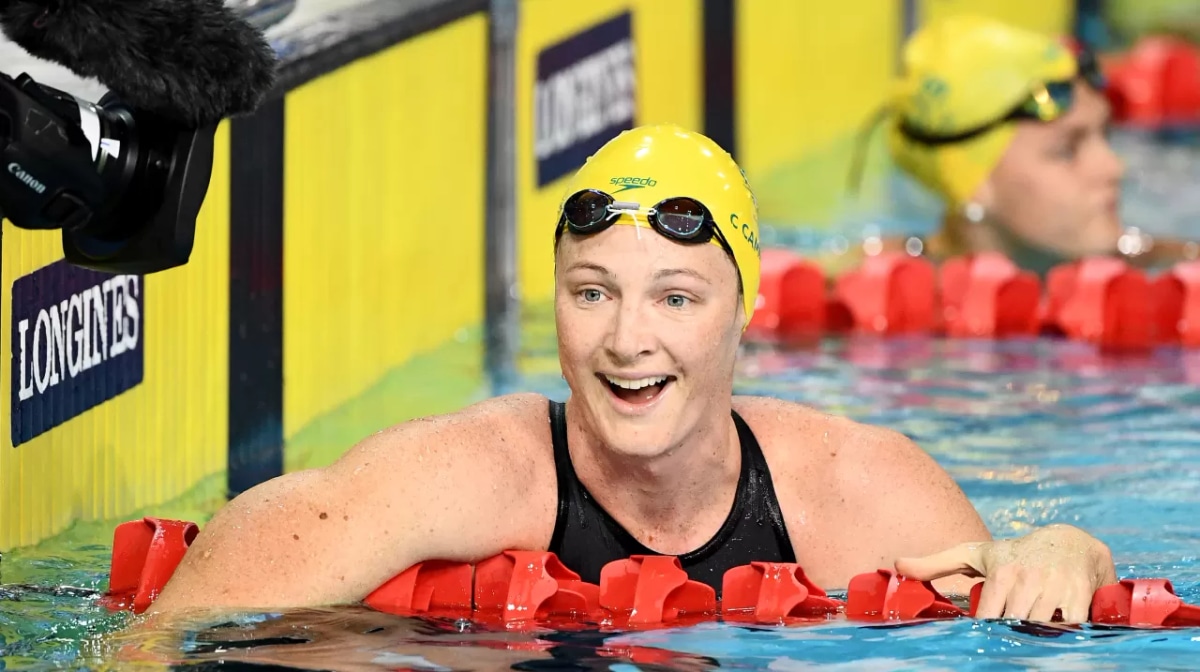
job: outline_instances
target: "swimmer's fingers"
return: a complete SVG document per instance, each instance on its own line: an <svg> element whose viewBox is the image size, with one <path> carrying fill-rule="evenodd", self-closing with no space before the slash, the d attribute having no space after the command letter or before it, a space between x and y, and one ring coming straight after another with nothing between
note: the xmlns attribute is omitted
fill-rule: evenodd
<svg viewBox="0 0 1200 672"><path fill-rule="evenodd" d="M919 558L901 558L896 560L895 565L896 571L906 578L923 581L930 581L949 576L961 575L973 578L986 576L986 561L992 542L971 542L957 545L939 553Z"/></svg>
<svg viewBox="0 0 1200 672"><path fill-rule="evenodd" d="M1035 622L1046 623L1053 622L1055 616L1069 600L1069 592L1063 588L1061 582L1043 586L1040 594L1035 602L1031 606L1026 616L1017 616Z"/></svg>
<svg viewBox="0 0 1200 672"><path fill-rule="evenodd" d="M1051 604L1050 613L1057 607L1057 602L1062 596L1062 592L1055 584L1048 584L1036 569L1007 566L996 570L997 578L1010 570L1015 578L1004 602L1003 617L1025 620L1038 620L1032 617L1035 608L1042 612L1047 604Z"/></svg>
<svg viewBox="0 0 1200 672"><path fill-rule="evenodd" d="M1011 617L1020 618L1035 622L1048 623L1057 621L1069 624L1086 623L1090 615L1091 596L1089 584L1085 581L1073 581L1059 577L1042 585L1040 595L1026 615L1018 609L1004 615Z"/></svg>
<svg viewBox="0 0 1200 672"><path fill-rule="evenodd" d="M1006 613L1006 608L1018 580L1017 569L1014 565L1007 565L999 568L984 581L979 600L976 608L975 619L992 619L999 618Z"/></svg>
<svg viewBox="0 0 1200 672"><path fill-rule="evenodd" d="M1077 577L1067 588L1065 597L1061 603L1062 621L1071 624L1085 623L1089 620L1091 606L1094 595L1091 582L1084 577Z"/></svg>
<svg viewBox="0 0 1200 672"><path fill-rule="evenodd" d="M1085 622L1089 616L1091 600L1090 583L1080 576L1071 577L1064 572L1054 569L1048 571L1035 567L1008 564L995 569L985 583L976 616L980 618L1003 617L1042 623L1058 621L1073 624ZM994 593L1003 593L1003 599L998 595Z"/></svg>

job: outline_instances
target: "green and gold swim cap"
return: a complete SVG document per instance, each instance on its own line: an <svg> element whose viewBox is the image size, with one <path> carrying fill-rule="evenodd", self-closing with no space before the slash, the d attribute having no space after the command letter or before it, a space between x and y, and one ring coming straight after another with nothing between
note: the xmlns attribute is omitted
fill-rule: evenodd
<svg viewBox="0 0 1200 672"><path fill-rule="evenodd" d="M1046 35L1021 29L992 19L970 15L954 15L917 30L906 45L903 53L904 77L898 82L891 101L892 117L888 129L888 145L895 162L954 206L970 200L981 183L987 178L1011 142L1015 129L1014 123L998 123L1048 83L1069 82L1078 72L1077 60L1066 45ZM919 133L944 136L967 133L973 129L985 129L956 142L925 143L902 130L902 124Z"/></svg>
<svg viewBox="0 0 1200 672"><path fill-rule="evenodd" d="M672 199L691 199L706 207L720 235L711 239L712 244L727 243L741 280L747 325L753 313L759 288L760 258L757 204L744 174L728 153L708 137L674 125L664 124L639 127L624 132L601 147L569 181L559 213L573 196L588 190L599 191L624 205L636 204L638 216L631 210L623 207L615 212L614 224L649 226L648 214L651 209Z"/></svg>

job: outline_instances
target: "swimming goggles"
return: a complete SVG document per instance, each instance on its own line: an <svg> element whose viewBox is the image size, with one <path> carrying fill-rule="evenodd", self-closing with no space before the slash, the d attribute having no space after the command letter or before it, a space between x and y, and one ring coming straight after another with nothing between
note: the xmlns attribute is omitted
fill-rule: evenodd
<svg viewBox="0 0 1200 672"><path fill-rule="evenodd" d="M671 197L661 201L646 211L646 217L651 227L660 234L675 241L691 244L708 243L715 236L720 244L732 258L733 252L707 208L696 200L686 197ZM564 202L561 216L555 232L556 243L565 228L576 234L585 235L597 233L609 228L621 214L629 214L636 218L641 211L639 203L615 200L611 195L598 190L586 189L575 193Z"/></svg>
<svg viewBox="0 0 1200 672"><path fill-rule="evenodd" d="M980 135L1001 124L1024 119L1045 122L1051 122L1063 116L1073 106L1075 98L1074 80L1081 79L1096 91L1103 91L1107 84L1090 50L1080 50L1076 55L1078 73L1073 80L1038 83L1033 86L1028 97L1003 117L974 128L951 134L940 134L917 128L906 119L901 119L898 127L901 133L913 141L928 145L937 145L958 143Z"/></svg>

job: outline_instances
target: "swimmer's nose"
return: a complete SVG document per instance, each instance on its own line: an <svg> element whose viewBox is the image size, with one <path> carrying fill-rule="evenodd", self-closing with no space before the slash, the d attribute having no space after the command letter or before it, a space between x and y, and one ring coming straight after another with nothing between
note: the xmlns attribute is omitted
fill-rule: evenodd
<svg viewBox="0 0 1200 672"><path fill-rule="evenodd" d="M642 304L636 301L622 301L618 310L616 311L609 335L608 348L614 360L614 363L625 364L633 362L645 355L653 352L655 340L652 332L649 327L650 322L644 314Z"/></svg>
<svg viewBox="0 0 1200 672"><path fill-rule="evenodd" d="M1126 167L1124 162L1116 152L1108 141L1104 141L1100 156L1096 157L1097 167L1102 180L1107 184L1115 185L1123 179Z"/></svg>

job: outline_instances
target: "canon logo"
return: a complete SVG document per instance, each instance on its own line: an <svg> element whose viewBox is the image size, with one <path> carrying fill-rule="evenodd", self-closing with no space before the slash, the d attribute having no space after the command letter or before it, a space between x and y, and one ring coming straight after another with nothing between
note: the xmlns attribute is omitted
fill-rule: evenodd
<svg viewBox="0 0 1200 672"><path fill-rule="evenodd" d="M7 168L8 172L16 177L20 181L28 186L37 193L42 194L46 190L46 186L31 175L23 170L21 166L15 162L11 162Z"/></svg>

